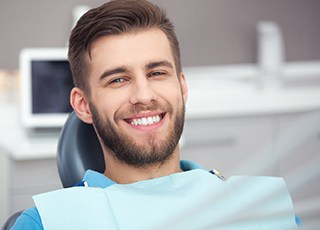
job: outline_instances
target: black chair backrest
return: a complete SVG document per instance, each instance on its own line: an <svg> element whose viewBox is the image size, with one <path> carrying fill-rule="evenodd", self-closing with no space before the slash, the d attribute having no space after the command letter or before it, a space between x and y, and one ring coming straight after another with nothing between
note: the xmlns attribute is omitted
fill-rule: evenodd
<svg viewBox="0 0 320 230"><path fill-rule="evenodd" d="M61 181L64 187L72 187L77 183L82 181L84 173L87 169L91 169L100 172L104 172L105 168L104 158L101 147L95 132L93 126L85 123L80 120L75 113L76 112L71 112L61 131L60 137L58 142L57 157L57 161L58 169Z"/></svg>
<svg viewBox="0 0 320 230"><path fill-rule="evenodd" d="M12 228L15 223L16 219L20 216L23 211L23 210L15 213L11 216L6 221L2 226L1 230L8 230Z"/></svg>

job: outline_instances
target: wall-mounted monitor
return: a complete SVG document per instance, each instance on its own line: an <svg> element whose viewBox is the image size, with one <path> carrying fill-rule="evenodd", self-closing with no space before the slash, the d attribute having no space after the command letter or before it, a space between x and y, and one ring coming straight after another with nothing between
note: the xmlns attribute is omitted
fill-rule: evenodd
<svg viewBox="0 0 320 230"><path fill-rule="evenodd" d="M28 48L21 51L20 56L21 96L20 104L21 106L21 116L23 126L27 128L45 128L62 127L68 115L72 110L69 100L70 92L73 86L72 76L68 60L67 59L67 48Z"/></svg>

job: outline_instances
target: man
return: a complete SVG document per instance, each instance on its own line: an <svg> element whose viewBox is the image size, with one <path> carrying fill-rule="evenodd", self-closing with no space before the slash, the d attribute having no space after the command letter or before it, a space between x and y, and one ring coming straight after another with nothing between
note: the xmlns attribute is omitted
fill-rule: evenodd
<svg viewBox="0 0 320 230"><path fill-rule="evenodd" d="M80 18L70 37L69 52L69 59L74 79L75 88L71 91L70 102L78 117L86 123L93 124L103 149L106 166L104 175L89 170L84 177L84 184L90 188L78 187L35 196L36 207L25 211L16 222L14 229L158 229L263 229L288 229L295 226L290 204L291 200L286 194L276 201L278 207L269 207L272 202L267 198L267 205L259 201L257 205L248 201L259 188L275 183L277 188L283 183L275 179L267 179L259 184L260 179L232 179L228 182L223 181L191 162L180 161L178 143L183 129L185 108L188 92L185 78L181 66L179 45L172 25L162 10L147 1L141 0L115 0L91 10ZM280 194L284 193L282 189L274 189ZM249 203L244 209L243 200ZM268 193L265 197L270 197L274 193ZM258 200L264 197L257 194Z"/></svg>

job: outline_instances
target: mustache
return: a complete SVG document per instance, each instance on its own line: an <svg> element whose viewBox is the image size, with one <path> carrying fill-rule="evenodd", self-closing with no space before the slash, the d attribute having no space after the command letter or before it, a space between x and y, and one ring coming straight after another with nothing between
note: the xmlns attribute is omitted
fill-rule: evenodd
<svg viewBox="0 0 320 230"><path fill-rule="evenodd" d="M115 119L124 119L131 116L132 114L136 114L141 112L144 111L160 111L172 114L173 110L173 108L171 104L170 103L166 103L163 105L158 102L156 102L154 101L147 105L141 104L132 105L125 110L127 111L120 111L115 114Z"/></svg>

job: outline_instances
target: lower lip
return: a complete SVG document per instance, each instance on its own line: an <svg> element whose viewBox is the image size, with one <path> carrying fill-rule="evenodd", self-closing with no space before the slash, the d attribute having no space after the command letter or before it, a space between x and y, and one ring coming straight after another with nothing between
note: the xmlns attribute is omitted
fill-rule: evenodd
<svg viewBox="0 0 320 230"><path fill-rule="evenodd" d="M166 115L164 115L164 116L160 121L160 122L149 125L133 125L129 123L127 123L129 126L137 130L144 131L152 131L158 129L163 124L165 119L166 119Z"/></svg>

